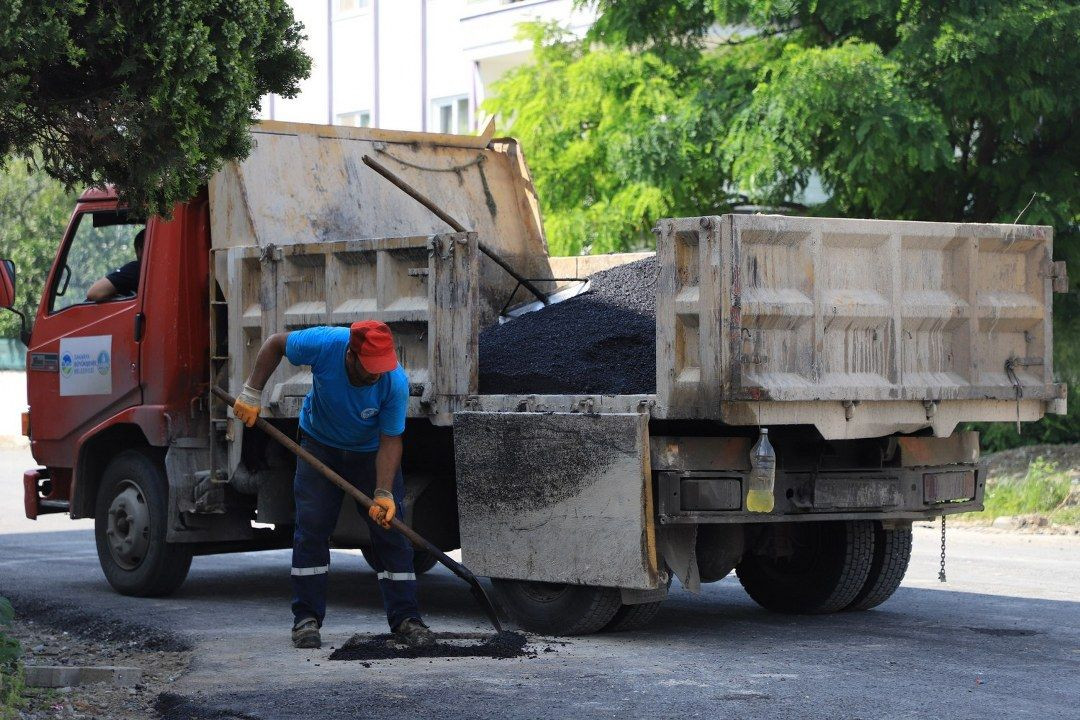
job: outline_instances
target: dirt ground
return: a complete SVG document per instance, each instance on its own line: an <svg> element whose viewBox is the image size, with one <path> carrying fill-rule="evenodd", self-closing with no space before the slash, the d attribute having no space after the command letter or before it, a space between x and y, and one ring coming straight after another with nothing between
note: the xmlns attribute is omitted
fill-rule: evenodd
<svg viewBox="0 0 1080 720"><path fill-rule="evenodd" d="M104 639L100 633L90 632L94 639L80 637L34 620L16 621L10 633L22 644L24 665L103 666L124 666L141 668L142 680L132 687L115 687L106 683L66 688L26 688L26 704L15 716L21 720L69 719L124 720L156 716L155 703L188 668L191 652L187 650L156 650L146 646L157 644L133 639Z"/></svg>

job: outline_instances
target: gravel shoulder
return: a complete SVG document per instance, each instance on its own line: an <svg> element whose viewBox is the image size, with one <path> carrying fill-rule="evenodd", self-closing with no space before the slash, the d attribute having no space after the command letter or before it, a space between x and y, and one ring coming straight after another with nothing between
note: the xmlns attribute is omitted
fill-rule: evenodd
<svg viewBox="0 0 1080 720"><path fill-rule="evenodd" d="M20 720L71 719L121 720L154 717L159 699L187 670L193 652L182 642L161 643L161 633L146 632L146 628L126 627L113 621L83 613L67 619L60 612L47 610L41 604L17 605L18 618L9 632L23 645L23 665L72 666L119 666L140 668L141 680L132 687L119 687L106 683L60 688L25 688L24 705L17 716ZM64 623L52 625L40 619Z"/></svg>

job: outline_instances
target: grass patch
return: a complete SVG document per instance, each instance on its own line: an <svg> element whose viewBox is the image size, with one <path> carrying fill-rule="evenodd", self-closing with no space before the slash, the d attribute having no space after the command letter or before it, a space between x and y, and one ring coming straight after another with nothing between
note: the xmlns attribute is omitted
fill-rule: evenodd
<svg viewBox="0 0 1080 720"><path fill-rule="evenodd" d="M1036 514L1046 516L1053 522L1060 524L1080 524L1080 507L1064 505L1071 488L1071 478L1068 473L1059 471L1056 464L1039 457L1032 462L1024 477L992 477L988 478L983 511L959 514L958 519L981 521L992 521L999 516L1030 515Z"/></svg>
<svg viewBox="0 0 1080 720"><path fill-rule="evenodd" d="M12 720L17 717L19 708L23 706L23 693L24 689L22 668L20 663L21 649L19 642L3 631L13 623L14 613L12 605L6 598L0 597L0 720Z"/></svg>

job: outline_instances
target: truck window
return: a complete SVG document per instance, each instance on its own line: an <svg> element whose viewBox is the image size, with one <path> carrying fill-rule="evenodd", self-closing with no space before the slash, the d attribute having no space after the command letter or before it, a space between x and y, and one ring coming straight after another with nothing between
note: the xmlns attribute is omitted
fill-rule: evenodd
<svg viewBox="0 0 1080 720"><path fill-rule="evenodd" d="M120 269L128 263L136 260L134 241L136 235L145 228L145 224L128 220L124 211L99 211L80 214L76 219L77 225L52 289L50 305L50 312L57 312L73 305L88 303L87 294L90 288L95 282ZM120 293L117 297L130 297L135 293Z"/></svg>

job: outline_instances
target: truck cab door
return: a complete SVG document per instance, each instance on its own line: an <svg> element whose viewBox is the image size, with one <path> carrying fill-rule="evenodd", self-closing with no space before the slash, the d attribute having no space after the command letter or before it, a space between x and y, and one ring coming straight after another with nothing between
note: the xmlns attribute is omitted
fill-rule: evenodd
<svg viewBox="0 0 1080 720"><path fill-rule="evenodd" d="M145 224L130 219L114 202L88 204L80 204L73 217L47 283L28 349L28 398L31 409L31 435L35 457L44 464L56 467L73 467L75 441L89 429L123 409L141 403L138 334L141 330L143 285L151 252L150 231L144 234L143 258L139 260L133 243ZM111 278L109 285L98 285L95 295L105 286L119 290L108 298L95 301L88 299L88 294L102 278Z"/></svg>

